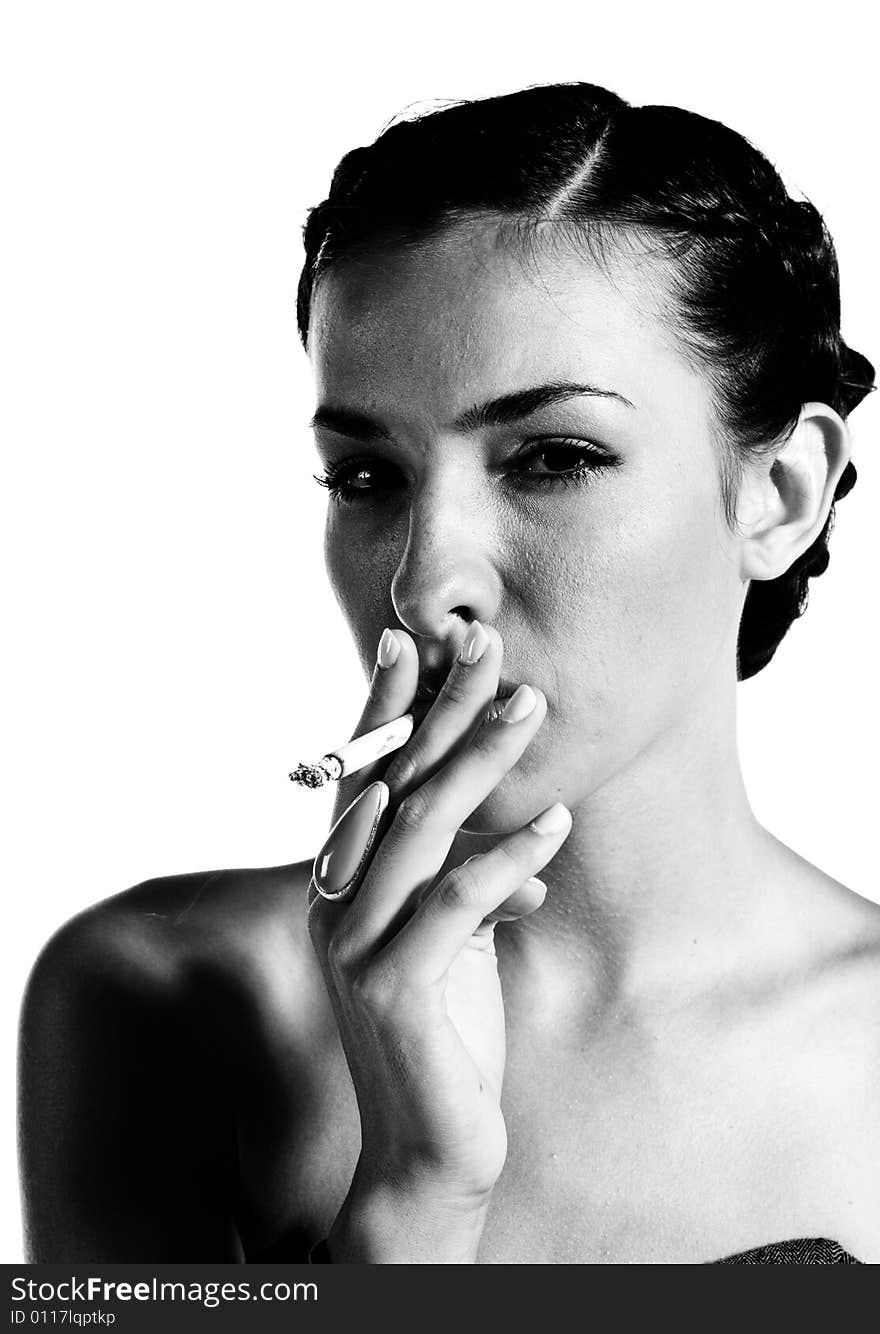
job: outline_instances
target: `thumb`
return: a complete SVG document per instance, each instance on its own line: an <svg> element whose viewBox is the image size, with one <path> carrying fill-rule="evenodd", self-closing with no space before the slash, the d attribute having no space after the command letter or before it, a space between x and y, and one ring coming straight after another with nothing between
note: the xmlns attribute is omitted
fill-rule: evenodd
<svg viewBox="0 0 880 1334"><path fill-rule="evenodd" d="M484 923L495 923L511 921L530 915L543 905L546 895L547 885L537 877L530 877L521 885L497 908L484 919Z"/></svg>
<svg viewBox="0 0 880 1334"><path fill-rule="evenodd" d="M478 930L481 934L491 929L499 923L511 921L530 915L543 905L547 890L546 884L537 877L529 877L510 894L506 900L484 918ZM420 902L424 899L433 887L436 881L431 881L424 887L419 897ZM465 865L483 854L474 854L460 864Z"/></svg>

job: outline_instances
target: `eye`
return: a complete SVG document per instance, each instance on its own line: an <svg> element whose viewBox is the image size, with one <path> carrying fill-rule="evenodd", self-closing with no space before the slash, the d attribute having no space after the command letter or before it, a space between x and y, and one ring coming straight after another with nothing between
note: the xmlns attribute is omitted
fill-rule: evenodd
<svg viewBox="0 0 880 1334"><path fill-rule="evenodd" d="M382 476L387 473L393 473L395 469L373 457L364 456L347 459L326 465L324 475L313 474L314 480L327 490L332 499L338 503L356 503L376 497L378 492L383 489Z"/></svg>
<svg viewBox="0 0 880 1334"><path fill-rule="evenodd" d="M506 462L515 465L507 475L508 481L518 488L531 488L536 486L586 484L599 472L619 466L621 460L591 442L563 437L532 442L526 450ZM359 456L328 464L323 475L313 475L316 482L327 490L337 504L379 502L402 483L400 473L391 465L373 456Z"/></svg>
<svg viewBox="0 0 880 1334"><path fill-rule="evenodd" d="M526 467L521 467L514 475L517 484L532 485L560 484L567 485L589 482L597 472L619 466L620 459L588 441L566 438L545 439L517 458L523 464L542 463L549 471L532 471Z"/></svg>

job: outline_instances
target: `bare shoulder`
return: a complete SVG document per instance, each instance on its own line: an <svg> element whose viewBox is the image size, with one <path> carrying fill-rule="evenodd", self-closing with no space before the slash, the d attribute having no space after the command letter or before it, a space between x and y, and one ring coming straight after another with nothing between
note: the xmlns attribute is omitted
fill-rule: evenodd
<svg viewBox="0 0 880 1334"><path fill-rule="evenodd" d="M880 1261L880 1230L876 1207L880 1189L880 906L812 866L804 873L803 886L816 908L805 910L805 935L813 938L800 988L795 988L800 1077L790 1084L800 1093L792 1124L812 1126L812 1149L802 1176L814 1185L814 1208L826 1211L825 1235L834 1236L849 1250L870 1264Z"/></svg>
<svg viewBox="0 0 880 1334"><path fill-rule="evenodd" d="M65 922L46 943L32 968L25 997L25 1009L44 999L57 1001L72 988L102 985L172 1002L204 989L224 989L227 995L262 1004L284 1003L288 1013L296 1011L295 996L307 1011L319 978L306 927L307 893L311 863L307 861L279 867L223 870L160 877L144 882L93 905Z"/></svg>
<svg viewBox="0 0 880 1334"><path fill-rule="evenodd" d="M812 1101L825 1119L838 1119L845 1107L848 1119L857 1107L865 1110L867 1122L875 1114L873 1136L880 1121L880 904L845 885L780 842L773 839L774 856L768 870L767 910L760 927L761 946L769 966L760 971L761 982L752 994L758 1005L750 1013L768 1018L768 1033L788 1042L788 1050L800 1052L811 1071L817 1089Z"/></svg>
<svg viewBox="0 0 880 1334"><path fill-rule="evenodd" d="M787 916L793 937L797 940L796 971L804 987L795 989L819 1015L826 1014L830 1022L846 1023L853 1032L857 1027L880 1042L880 904L855 891L795 853L790 860L791 885L787 903Z"/></svg>
<svg viewBox="0 0 880 1334"><path fill-rule="evenodd" d="M816 867L802 861L801 886L812 901L815 905L813 911L805 913L805 927L813 938L816 978L833 986L837 984L865 989L866 1001L873 994L880 1000L880 903L853 890Z"/></svg>
<svg viewBox="0 0 880 1334"><path fill-rule="evenodd" d="M842 1053L848 1053L856 1070L861 1064L866 1071L876 1113L876 1127L880 1127L880 905L832 881L838 912L833 923L829 922L827 939L819 954L815 988L817 1005L826 1016L828 1028L839 1032Z"/></svg>
<svg viewBox="0 0 880 1334"><path fill-rule="evenodd" d="M804 1056L813 1062L814 1076L823 1093L816 1103L843 1120L851 1120L860 1108L863 1125L873 1121L871 1136L875 1144L880 1144L876 1131L880 1121L880 904L860 894L795 854L789 864L792 874L784 921L780 921L780 933L786 929L796 944L787 974L781 977L780 997L788 997L779 1014L793 1019Z"/></svg>
<svg viewBox="0 0 880 1334"><path fill-rule="evenodd" d="M317 1044L330 1042L332 1019L306 929L308 862L277 868L220 871L167 877L142 883L78 913L54 933L33 965L24 996L20 1023L19 1118L26 1249L34 1261L185 1259L238 1260L249 1235L233 1204L240 1196L239 1129L243 1096L255 1085L254 1072L281 1066L294 1086L304 1079Z"/></svg>
<svg viewBox="0 0 880 1334"><path fill-rule="evenodd" d="M762 923L770 961L784 960L783 972L789 972L788 983L804 982L806 991L850 983L876 984L880 962L880 903L852 889L765 830L767 857L762 877L767 908ZM801 991L796 985L791 994Z"/></svg>
<svg viewBox="0 0 880 1334"><path fill-rule="evenodd" d="M41 951L33 970L38 974L73 964L93 964L113 968L121 963L144 978L170 982L181 969L220 954L243 963L262 935L282 930L279 938L295 948L300 936L297 920L304 908L309 863L298 863L283 867L240 870L218 870L161 877L143 882L86 908L58 928Z"/></svg>

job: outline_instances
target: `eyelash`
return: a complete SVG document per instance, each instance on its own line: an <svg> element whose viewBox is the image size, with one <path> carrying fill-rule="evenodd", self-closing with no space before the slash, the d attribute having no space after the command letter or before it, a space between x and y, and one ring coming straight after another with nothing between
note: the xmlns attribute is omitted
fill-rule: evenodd
<svg viewBox="0 0 880 1334"><path fill-rule="evenodd" d="M579 457L579 464L566 472L540 474L520 473L516 484L528 486L562 485L567 486L589 484L596 473L619 466L620 460L581 441L567 438L556 438L541 443L539 447L517 457L517 461L527 462L553 451ZM323 475L313 475L316 482L327 489L330 496L338 504L360 503L370 498L375 492L352 487L345 479L347 474L366 468L375 470L378 466L376 459L364 456L351 458L327 465Z"/></svg>

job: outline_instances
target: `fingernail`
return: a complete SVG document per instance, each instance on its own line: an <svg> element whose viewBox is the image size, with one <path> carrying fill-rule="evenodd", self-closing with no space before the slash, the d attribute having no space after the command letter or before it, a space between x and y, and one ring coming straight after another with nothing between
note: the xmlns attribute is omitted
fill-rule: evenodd
<svg viewBox="0 0 880 1334"><path fill-rule="evenodd" d="M531 828L540 835L549 835L561 832L569 826L571 818L570 812L564 804L557 802L534 819L531 823Z"/></svg>
<svg viewBox="0 0 880 1334"><path fill-rule="evenodd" d="M542 891L546 891L546 883L536 877L529 877L525 883Z"/></svg>
<svg viewBox="0 0 880 1334"><path fill-rule="evenodd" d="M377 781L366 788L339 817L314 861L312 875L316 887L325 898L342 898L356 880L368 855L380 818L388 803L389 789L385 782Z"/></svg>
<svg viewBox="0 0 880 1334"><path fill-rule="evenodd" d="M377 650L377 663L379 667L386 669L394 665L401 651L401 643L390 628L385 628L379 642Z"/></svg>
<svg viewBox="0 0 880 1334"><path fill-rule="evenodd" d="M480 622L475 620L471 624L462 643L459 653L459 662L473 664L481 658L489 642L488 635Z"/></svg>
<svg viewBox="0 0 880 1334"><path fill-rule="evenodd" d="M504 706L500 720L507 723L517 722L528 716L535 708L537 701L537 697L528 685L522 684L517 689Z"/></svg>

